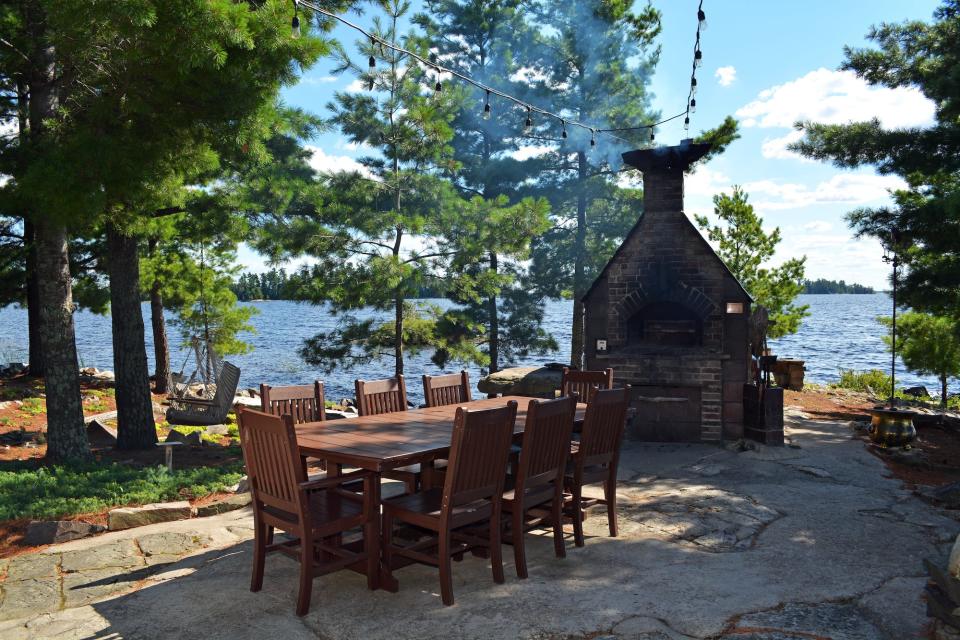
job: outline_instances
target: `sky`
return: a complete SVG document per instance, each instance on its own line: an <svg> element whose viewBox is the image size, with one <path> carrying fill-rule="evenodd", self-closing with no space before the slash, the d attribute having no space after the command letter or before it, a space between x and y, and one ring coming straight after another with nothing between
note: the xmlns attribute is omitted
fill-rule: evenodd
<svg viewBox="0 0 960 640"><path fill-rule="evenodd" d="M852 171L801 158L785 148L797 136L792 124L802 119L835 124L878 117L886 126L916 126L933 122L933 105L916 90L871 87L850 72L840 71L844 46L868 46L865 36L871 25L908 19L930 20L938 2L931 0L808 0L802 3L753 0L705 0L707 27L700 36L704 64L698 71L697 111L691 118L690 134L684 132L681 119L663 126L657 133L658 144L674 144L691 134L716 126L729 114L740 120L742 136L724 154L687 177L685 207L687 214L712 214L712 196L740 184L769 230L779 226L783 239L773 262L806 255L808 278L840 279L886 289L889 269L881 260L882 250L874 239L854 240L843 216L852 209L889 203L889 191L904 185L896 176L881 176L869 168ZM652 106L666 117L684 110L696 27L697 0L654 0L653 5L662 12L661 56L652 83ZM324 116L334 91L358 89L352 76L333 76L330 60L322 60L282 93L287 103ZM314 168L325 171L354 168L362 151L352 147L334 131L312 140ZM255 272L266 268L262 258L244 247L238 257L243 266ZM332 34L351 51L358 34L342 26ZM370 24L369 14L349 17L362 25Z"/></svg>

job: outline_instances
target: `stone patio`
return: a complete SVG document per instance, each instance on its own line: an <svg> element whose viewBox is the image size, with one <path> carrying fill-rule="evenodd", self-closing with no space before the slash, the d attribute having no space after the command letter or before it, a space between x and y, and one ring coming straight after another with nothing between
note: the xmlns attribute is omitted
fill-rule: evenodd
<svg viewBox="0 0 960 640"><path fill-rule="evenodd" d="M621 538L607 538L605 517L597 513L587 520L587 547L577 550L570 541L566 560L554 559L550 538L531 537L528 543L529 580L516 579L509 549L505 549L507 583L494 585L486 561L470 557L454 565L455 607L441 606L436 571L423 566L399 569L400 593L368 592L363 577L346 571L316 580L311 613L301 619L293 615L297 569L295 562L276 556L268 558L263 592L248 592L253 517L249 509L203 518L148 526L75 541L0 563L0 638L27 638L337 638L730 638L757 640L813 638L850 639L900 639L922 636L926 625L921 559L932 556L945 564L960 522L914 498L857 439L847 423L812 421L792 409L788 413L789 447L736 451L705 445L626 444L621 463Z"/></svg>

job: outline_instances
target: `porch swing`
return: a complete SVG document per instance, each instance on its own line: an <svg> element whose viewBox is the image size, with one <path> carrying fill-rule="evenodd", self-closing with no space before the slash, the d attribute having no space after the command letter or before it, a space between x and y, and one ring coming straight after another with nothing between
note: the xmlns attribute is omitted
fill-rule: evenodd
<svg viewBox="0 0 960 640"><path fill-rule="evenodd" d="M200 301L203 324L203 336L191 336L191 347L178 373L171 372L168 382L170 407L166 413L167 422L176 425L209 425L223 423L232 407L241 371L235 366L221 359L214 349L210 328L208 308L203 285L205 269L204 247L200 244ZM188 378L184 372L192 356L195 366Z"/></svg>

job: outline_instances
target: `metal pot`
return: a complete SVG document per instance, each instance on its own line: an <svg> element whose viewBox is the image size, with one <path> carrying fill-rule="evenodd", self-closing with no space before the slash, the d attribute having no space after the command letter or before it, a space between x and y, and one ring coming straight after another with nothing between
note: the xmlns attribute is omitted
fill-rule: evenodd
<svg viewBox="0 0 960 640"><path fill-rule="evenodd" d="M890 409L875 409L870 412L872 416L869 436L873 442L884 448L894 446L909 447L910 443L916 438L917 433L913 421L913 412Z"/></svg>

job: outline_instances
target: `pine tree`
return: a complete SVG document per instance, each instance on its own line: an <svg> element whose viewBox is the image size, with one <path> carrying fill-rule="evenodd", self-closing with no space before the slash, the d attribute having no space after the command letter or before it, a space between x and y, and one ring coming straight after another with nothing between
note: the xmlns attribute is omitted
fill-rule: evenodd
<svg viewBox="0 0 960 640"><path fill-rule="evenodd" d="M907 272L898 284L898 302L913 308L960 317L960 127L960 81L956 75L960 65L960 0L944 0L936 11L932 23L913 21L897 24L883 24L870 30L867 36L878 48L855 49L847 46L843 66L871 84L895 88L917 88L936 105L935 122L931 126L887 129L877 120L838 125L829 125L807 122L797 124L806 136L793 148L806 156L847 168L872 165L882 174L900 175L909 187L894 194L894 206L854 210L847 217L857 235L875 237L888 246L896 229L898 250Z"/></svg>

